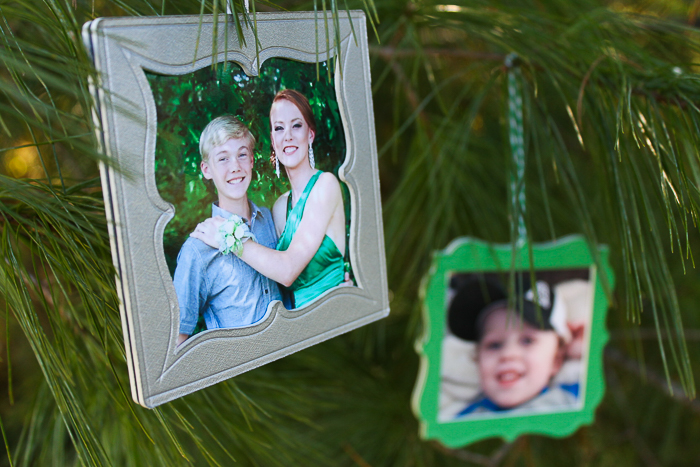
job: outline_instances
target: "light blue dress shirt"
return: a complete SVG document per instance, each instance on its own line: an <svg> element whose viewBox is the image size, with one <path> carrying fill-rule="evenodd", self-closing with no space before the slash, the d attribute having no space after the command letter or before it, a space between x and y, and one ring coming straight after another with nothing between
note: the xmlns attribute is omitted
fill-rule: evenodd
<svg viewBox="0 0 700 467"><path fill-rule="evenodd" d="M273 300L282 300L277 283L260 274L232 253L224 255L197 239L189 237L183 245L177 259L177 265L174 276L174 284L180 308L180 333L190 335L194 331L199 314L203 315L208 329L243 327L255 323L265 315L269 303ZM258 243L272 249L276 247L277 237L271 213L267 208L259 208L249 200L251 211L251 220L247 222ZM212 204L212 215L229 218L232 214Z"/></svg>

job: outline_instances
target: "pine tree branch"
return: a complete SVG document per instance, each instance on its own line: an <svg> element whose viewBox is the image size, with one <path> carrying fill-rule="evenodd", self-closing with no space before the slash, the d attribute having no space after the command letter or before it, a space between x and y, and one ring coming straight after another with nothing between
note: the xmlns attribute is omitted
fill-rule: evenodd
<svg viewBox="0 0 700 467"><path fill-rule="evenodd" d="M372 467L349 443L343 444L343 449L358 467Z"/></svg>
<svg viewBox="0 0 700 467"><path fill-rule="evenodd" d="M614 330L610 331L610 337L614 340L636 339L649 340L657 340L660 334L662 339L669 339L674 331L667 329L639 328L632 330ZM683 331L686 341L700 341L700 329L695 328L687 329L686 327Z"/></svg>
<svg viewBox="0 0 700 467"><path fill-rule="evenodd" d="M469 462L487 467L496 467L508 453L513 446L513 443L504 443L489 456L477 453L464 449L450 449L437 442L433 443L433 444L437 449L446 454L459 460Z"/></svg>
<svg viewBox="0 0 700 467"><path fill-rule="evenodd" d="M693 5L690 10L688 14L687 24L692 25L690 26L695 25L698 15L700 11L700 0L694 0Z"/></svg>
<svg viewBox="0 0 700 467"><path fill-rule="evenodd" d="M407 98L414 112L417 111L420 106L420 100L416 92L413 88L409 80L404 73L402 68L398 62L391 60L390 65L397 79L403 87ZM420 110L418 115L428 134L430 139L432 139L432 134L428 117L425 110Z"/></svg>
<svg viewBox="0 0 700 467"><path fill-rule="evenodd" d="M696 399L692 400L685 396L685 392L681 384L672 380L667 380L667 378L648 368L640 369L640 363L628 357L619 350L609 346L605 351L605 358L617 364L629 372L636 374L639 378L651 384L673 399L689 407L695 412L700 414L700 401Z"/></svg>
<svg viewBox="0 0 700 467"><path fill-rule="evenodd" d="M400 58L406 58L424 56L457 58L480 61L504 61L506 54L492 53L458 49L436 48L422 48L418 49L400 48L389 46L371 46L370 53L390 62L393 70L398 77L397 68L401 68L394 60ZM683 101L679 101L674 97L668 97L657 91L650 91L640 87L636 87L631 90L633 95L651 98L657 102L686 109L689 105ZM595 69L606 56L599 56L591 65L582 79L577 102L577 123L582 127L582 106L584 91ZM411 89L405 89L410 102L419 102L416 92ZM622 60L641 71L641 66L628 60ZM539 70L545 70L546 68L535 63L527 64ZM599 81L597 86L604 86L607 84ZM414 105L414 109L418 106Z"/></svg>
<svg viewBox="0 0 700 467"><path fill-rule="evenodd" d="M635 450L647 466L652 467L661 467L661 464L645 442L641 439L633 420L631 412L632 408L628 402L628 399L622 390L618 379L615 372L606 372L610 382L610 386L617 403L620 408L626 423L627 429L624 433L625 438L631 442L634 446Z"/></svg>
<svg viewBox="0 0 700 467"><path fill-rule="evenodd" d="M398 58L414 57L422 55L436 57L441 57L462 58L476 60L504 61L506 54L482 52L459 49L441 48L423 48L419 49L411 48L400 48L389 46L370 46L370 53L387 60Z"/></svg>

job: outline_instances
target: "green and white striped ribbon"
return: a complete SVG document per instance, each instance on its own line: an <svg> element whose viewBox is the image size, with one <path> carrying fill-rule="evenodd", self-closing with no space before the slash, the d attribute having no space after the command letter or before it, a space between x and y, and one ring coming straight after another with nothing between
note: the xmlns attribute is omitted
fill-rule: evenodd
<svg viewBox="0 0 700 467"><path fill-rule="evenodd" d="M517 55L512 53L505 58L505 64L508 69L508 102L509 136L513 160L513 169L511 173L511 203L512 223L517 217L517 242L519 246L525 243L527 235L524 219L525 207L525 184L524 180L525 164L525 158L523 120L522 101L520 82L522 77L520 68L513 65Z"/></svg>

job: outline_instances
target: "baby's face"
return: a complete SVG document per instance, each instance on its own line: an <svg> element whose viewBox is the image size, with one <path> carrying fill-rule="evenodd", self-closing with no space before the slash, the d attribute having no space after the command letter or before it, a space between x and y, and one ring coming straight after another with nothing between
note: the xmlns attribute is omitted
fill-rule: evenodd
<svg viewBox="0 0 700 467"><path fill-rule="evenodd" d="M492 401L502 408L513 408L537 396L549 383L551 377L557 373L561 365L561 353L559 349L559 338L554 331L541 330L521 321L517 314L505 309L493 310L487 317L483 326L482 337L478 345L478 365L483 393Z"/></svg>

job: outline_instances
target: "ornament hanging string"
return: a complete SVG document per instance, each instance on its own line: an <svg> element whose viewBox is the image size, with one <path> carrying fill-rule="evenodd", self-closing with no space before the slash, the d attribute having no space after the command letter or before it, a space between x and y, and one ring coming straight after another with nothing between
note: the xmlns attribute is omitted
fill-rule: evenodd
<svg viewBox="0 0 700 467"><path fill-rule="evenodd" d="M227 0L226 4L227 6L227 14L229 15L233 14L232 1L233 0ZM244 0L244 8L246 13L248 14L250 13L249 4L249 0Z"/></svg>
<svg viewBox="0 0 700 467"><path fill-rule="evenodd" d="M524 179L525 161L522 97L520 88L522 76L520 68L514 64L518 54L512 53L505 58L505 65L507 69L508 87L508 107L509 137L513 161L511 173L511 222L517 222L517 245L522 246L526 241L527 235L524 218L525 208L525 183Z"/></svg>

